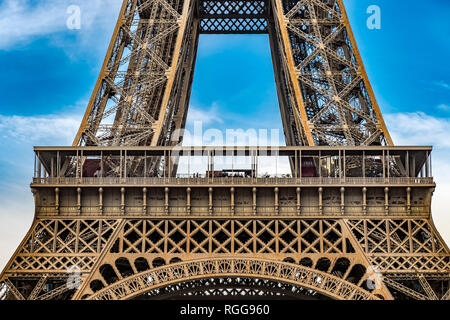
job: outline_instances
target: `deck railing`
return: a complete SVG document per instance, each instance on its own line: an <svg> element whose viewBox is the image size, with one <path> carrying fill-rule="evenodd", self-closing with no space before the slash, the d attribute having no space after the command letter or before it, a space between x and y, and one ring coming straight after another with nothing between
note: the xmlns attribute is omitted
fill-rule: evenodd
<svg viewBox="0 0 450 320"><path fill-rule="evenodd" d="M353 177L339 178L317 177L289 178L243 178L237 177L193 178L167 178L145 177L130 177L126 178L114 177L87 177L83 178L65 177L57 178L33 178L33 184L38 185L134 185L138 186L143 185L153 186L168 185L190 185L194 186L209 185L278 185L282 186L297 185L353 185L427 185L434 184L433 178L424 178L392 177L388 178L372 177Z"/></svg>

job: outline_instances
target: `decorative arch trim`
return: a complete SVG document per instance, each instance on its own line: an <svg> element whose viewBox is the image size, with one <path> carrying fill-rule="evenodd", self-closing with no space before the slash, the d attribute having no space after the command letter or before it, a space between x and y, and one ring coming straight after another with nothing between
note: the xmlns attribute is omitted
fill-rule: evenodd
<svg viewBox="0 0 450 320"><path fill-rule="evenodd" d="M380 300L377 296L345 280L318 270L285 262L261 259L243 258L219 258L215 259L205 259L182 262L164 266L139 273L121 280L101 290L86 298L88 300L125 300L133 298L148 291L169 285L197 279L219 277L245 277L267 279L298 285L318 292L332 298L340 300Z"/></svg>

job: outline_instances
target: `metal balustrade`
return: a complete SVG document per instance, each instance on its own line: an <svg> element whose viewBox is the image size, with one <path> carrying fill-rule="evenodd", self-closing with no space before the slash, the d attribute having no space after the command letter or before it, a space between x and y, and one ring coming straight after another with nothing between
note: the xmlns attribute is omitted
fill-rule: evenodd
<svg viewBox="0 0 450 320"><path fill-rule="evenodd" d="M114 177L84 178L61 177L57 178L34 178L32 184L36 185L102 185L106 186L111 185L128 185L137 186L146 185L151 186L174 185L178 185L182 186L187 185L197 186L208 185L241 185L270 186L277 185L282 186L313 185L353 185L357 186L370 185L430 185L434 184L433 177L423 178L392 177L388 178L370 177L363 178L359 177L334 178L320 177L290 178L250 178L226 177L222 178L218 177L212 178L166 178L144 177L132 177L124 178Z"/></svg>

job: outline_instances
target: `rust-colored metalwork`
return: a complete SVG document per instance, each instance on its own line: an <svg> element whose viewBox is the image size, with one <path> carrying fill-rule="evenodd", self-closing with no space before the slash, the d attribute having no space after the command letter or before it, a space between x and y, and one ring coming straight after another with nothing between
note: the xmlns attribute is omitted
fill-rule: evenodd
<svg viewBox="0 0 450 320"><path fill-rule="evenodd" d="M252 1L192 0L124 0L108 51L91 99L72 147L35 147L35 174L31 186L35 201L35 218L30 230L0 276L0 299L16 300L85 299L154 299L236 295L317 299L450 299L450 251L434 226L431 215L431 200L435 185L431 172L431 147L394 147L368 79L341 0ZM199 35L203 33L268 33L270 42L281 114L288 146L267 154L267 148L247 147L177 147L183 138L176 133L185 126ZM244 176L216 176L213 159L224 154L252 158L252 169ZM261 177L258 173L258 160L264 156L289 158L292 171L290 176ZM208 169L205 175L176 176L180 157L207 156Z"/></svg>

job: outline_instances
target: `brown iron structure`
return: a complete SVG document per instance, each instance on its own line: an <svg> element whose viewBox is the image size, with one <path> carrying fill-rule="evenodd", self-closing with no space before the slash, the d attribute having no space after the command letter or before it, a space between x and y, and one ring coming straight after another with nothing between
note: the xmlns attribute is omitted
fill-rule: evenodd
<svg viewBox="0 0 450 320"><path fill-rule="evenodd" d="M431 200L435 185L432 176L431 147L396 147L391 140L362 63L342 0L124 0L108 51L91 99L72 147L35 147L35 174L31 186L35 201L35 216L32 227L0 276L0 300L88 299L93 300L124 299L292 298L305 299L450 299L450 252L434 226L431 215ZM203 33L248 34L261 33L269 36L278 94L287 147L180 147L187 114L199 35ZM249 158L252 165L246 176L216 175L214 160L221 156ZM284 177L261 177L257 167L264 156L289 159L292 174ZM181 177L177 173L180 160L201 157L209 159L206 175Z"/></svg>

